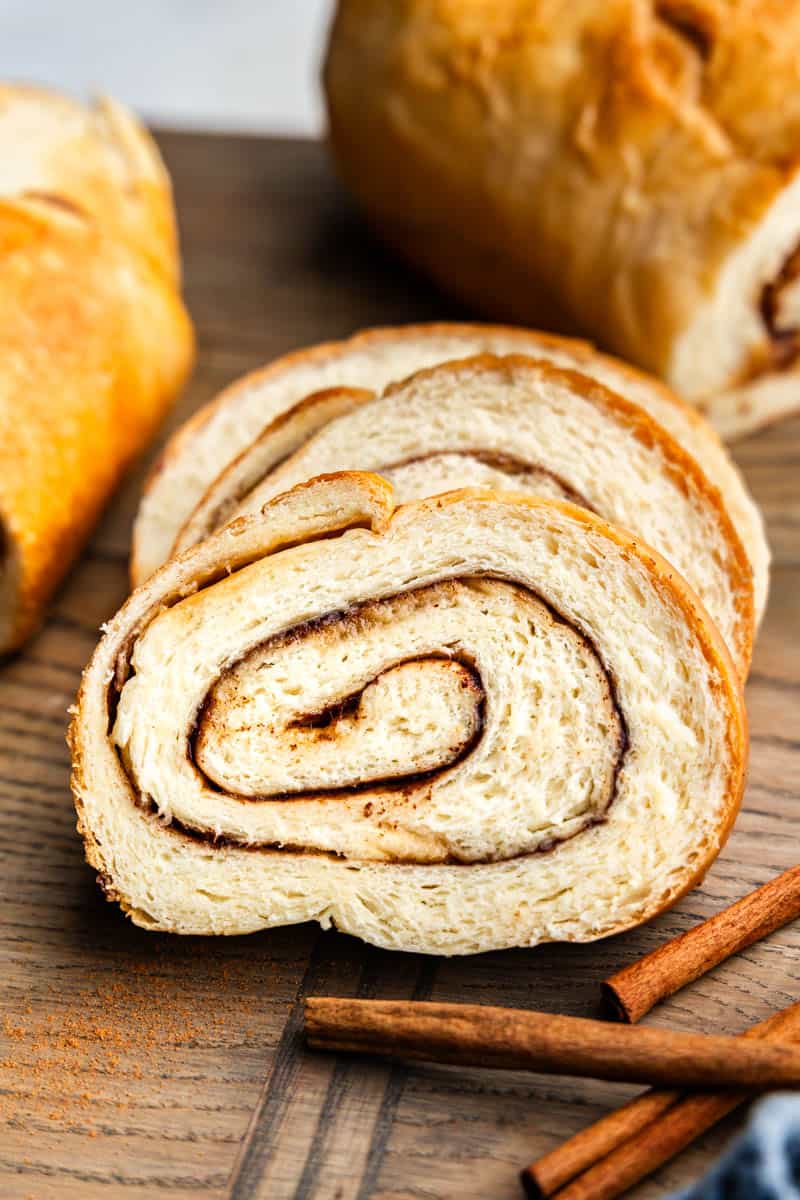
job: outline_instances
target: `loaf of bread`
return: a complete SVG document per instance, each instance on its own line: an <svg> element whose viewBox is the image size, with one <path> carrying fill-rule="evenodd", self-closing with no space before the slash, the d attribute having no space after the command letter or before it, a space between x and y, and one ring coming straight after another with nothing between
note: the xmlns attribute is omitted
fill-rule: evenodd
<svg viewBox="0 0 800 1200"><path fill-rule="evenodd" d="M230 517L259 510L267 500L314 476L348 470L373 470L394 484L396 502L423 498L468 485L554 497L578 504L643 539L674 565L697 592L726 641L743 679L748 673L753 641L753 591L750 564L717 490L710 487L695 462L646 412L578 373L525 357L483 355L422 370L402 383L389 386L379 398L364 390L333 389L308 398L270 427L210 489L176 540L176 551L197 542ZM317 425L320 406L329 410L338 398L350 409L334 415L291 455L285 456L286 439L298 440L297 422ZM253 479L262 463L275 464L230 512L228 502L236 493L244 470Z"/></svg>
<svg viewBox="0 0 800 1200"><path fill-rule="evenodd" d="M37 199L79 209L113 237L141 250L174 281L179 281L180 271L177 234L170 181L155 144L136 119L124 107L105 96L89 108L56 93L32 85L0 84L0 144L6 149L0 168L0 195L7 198Z"/></svg>
<svg viewBox="0 0 800 1200"><path fill-rule="evenodd" d="M193 351L192 331L178 292L178 258L169 181L153 144L129 115L110 102L93 111L34 88L1 87L0 92L0 390L0 519L2 523L2 570L0 574L0 653L16 648L41 620L47 599L71 563L126 466L151 437L190 368Z"/></svg>
<svg viewBox="0 0 800 1200"><path fill-rule="evenodd" d="M384 386L427 366L480 353L526 355L577 371L646 411L700 466L707 479L706 492L718 490L752 565L757 619L763 614L767 596L769 553L760 516L737 471L708 422L654 379L594 350L585 343L509 327L462 324L433 324L372 330L338 343L329 343L283 357L238 381L196 414L172 437L146 485L134 528L132 563L133 584L142 583L172 552L219 526L280 460L295 452L314 432L359 399L357 389L381 390ZM471 417L466 405L457 418L461 425ZM476 429L472 447L481 446L481 431ZM670 513L662 512L661 519L668 525Z"/></svg>
<svg viewBox="0 0 800 1200"><path fill-rule="evenodd" d="M710 416L723 435L735 437L800 407L800 88L796 74L800 42L800 6L760 0L740 4L725 0L544 0L340 0L329 45L325 74L332 145L341 174L374 226L388 241L451 290L489 314L587 332L616 353L660 375Z"/></svg>
<svg viewBox="0 0 800 1200"><path fill-rule="evenodd" d="M234 934L310 919L382 946L430 953L461 954L552 940L585 941L629 928L667 907L703 875L732 826L742 789L747 744L740 685L723 640L679 575L644 544L571 503L486 491L459 491L392 509L390 486L374 474L340 474L303 484L174 558L137 590L110 624L83 677L71 733L74 792L87 855L107 893L142 927L193 934Z"/></svg>

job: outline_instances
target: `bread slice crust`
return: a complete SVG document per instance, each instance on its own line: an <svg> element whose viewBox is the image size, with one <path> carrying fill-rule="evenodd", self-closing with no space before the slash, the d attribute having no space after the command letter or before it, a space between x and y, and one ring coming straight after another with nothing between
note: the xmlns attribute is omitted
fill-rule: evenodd
<svg viewBox="0 0 800 1200"><path fill-rule="evenodd" d="M571 504L482 491L461 491L393 509L388 485L373 475L342 473L309 482L270 503L261 514L244 517L167 564L131 598L111 623L83 677L70 734L74 795L86 851L107 893L141 926L187 933L236 933L313 917L380 945L432 953L464 953L549 940L590 940L638 924L673 903L702 877L727 837L740 803L748 748L741 689L729 654L699 602L672 566L630 536ZM685 749L685 763L702 764L702 795L690 786L682 796L675 844L661 857L662 822L673 828L676 817L654 774L636 775L658 722L631 707L630 680L640 677L592 599L598 592L581 583L581 631L595 637L602 622L601 660L615 682L632 741L607 815L544 853L522 853L507 861L448 862L375 860L309 852L285 842L281 848L216 843L164 825L169 813L151 814L140 806L114 731L127 686L147 676L148 639L161 637L159 621L196 622L219 588L227 589L226 612L236 596L249 597L258 577L290 580L298 570L318 581L341 553L352 578L369 568L372 580L396 570L395 551L433 563L454 544L459 528L467 541L496 537L497 553L509 561L482 559L480 587L491 589L494 574L524 585L530 566L522 566L521 538L539 554L538 592L548 602L557 597L562 561L584 562L587 578L602 567L610 580L634 582L649 613L660 613L678 672L647 684L654 697L675 688L692 726L702 710L706 751ZM639 810L643 814L638 869L607 856L624 854L625 831ZM469 551L460 566L431 570L425 582L472 577L478 564ZM359 826L371 839L375 832L359 798ZM692 650L688 677L681 679L681 647ZM462 920L456 928L450 915L454 902L461 906ZM563 894L553 889L561 871L568 886ZM592 862L593 879L587 891L581 881ZM337 579L352 598L360 591Z"/></svg>
<svg viewBox="0 0 800 1200"><path fill-rule="evenodd" d="M493 455L499 478L488 486L552 494L581 504L637 533L671 559L697 590L728 641L744 678L749 668L755 629L752 567L717 487L712 486L694 459L646 411L579 372L522 356L484 354L419 370L407 380L389 385L379 399L352 389L341 389L332 419L319 425L315 413L334 406L334 390L310 397L279 417L214 481L177 537L173 553L213 531L221 513L239 514L259 508L268 498L309 477L345 468L366 468L388 476L395 484L406 474L393 447L401 447L400 459L457 452L464 464L464 477L457 470L445 473L444 485L422 479L403 491L403 499L415 499L468 482L467 469ZM660 504L671 512L666 528L644 503L644 489L655 476L665 481ZM288 457L284 455L286 426L307 424L308 436ZM672 531L683 520L697 523L694 552L685 548ZM602 495L596 476L616 472L615 496ZM524 446L525 460L509 466L495 455L518 455ZM638 452L643 456L636 473L628 467ZM493 438L484 445L473 443L473 436ZM249 494L239 494L243 479L250 485ZM709 563L720 563L721 572L707 571ZM550 422L556 427L548 439L544 428ZM585 460L586 470L578 474L580 460Z"/></svg>
<svg viewBox="0 0 800 1200"><path fill-rule="evenodd" d="M238 470L251 447L302 400L332 387L375 390L420 368L482 352L498 354L516 353L552 361L554 365L579 371L632 402L644 407L700 465L711 486L718 488L753 566L757 622L764 612L768 590L769 554L761 516L713 429L695 411L655 379L597 351L587 343L511 326L443 322L368 330L347 339L291 353L239 379L186 422L168 442L147 480L134 527L131 574L136 586L168 556L180 529L221 472Z"/></svg>

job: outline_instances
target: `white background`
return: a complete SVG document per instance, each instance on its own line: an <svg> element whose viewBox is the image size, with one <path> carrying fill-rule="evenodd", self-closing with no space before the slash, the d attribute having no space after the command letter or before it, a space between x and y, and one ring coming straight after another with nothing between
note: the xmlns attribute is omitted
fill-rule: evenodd
<svg viewBox="0 0 800 1200"><path fill-rule="evenodd" d="M83 98L97 90L106 90L133 107L148 120L169 127L317 134L323 126L318 84L319 61L333 0L51 0L0 0L0 79L25 79L62 88Z"/></svg>

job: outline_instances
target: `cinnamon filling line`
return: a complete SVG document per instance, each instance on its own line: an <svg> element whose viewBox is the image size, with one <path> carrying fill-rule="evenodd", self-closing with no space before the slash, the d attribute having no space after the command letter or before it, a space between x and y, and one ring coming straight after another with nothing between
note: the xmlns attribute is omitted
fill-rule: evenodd
<svg viewBox="0 0 800 1200"><path fill-rule="evenodd" d="M589 501L558 473L540 464L522 459L510 453L498 451L486 451L474 448L455 450L445 448L409 457L382 466L376 469L378 474L395 471L404 467L447 457L469 458L512 477L538 475L548 479L557 486L567 500L590 511L595 511Z"/></svg>
<svg viewBox="0 0 800 1200"><path fill-rule="evenodd" d="M405 666L405 662L455 661L464 669L468 687L473 691L477 714L474 730L460 745L453 747L447 762L433 770L392 775L353 786L304 791L300 793L244 796L227 791L205 775L197 763L197 747L215 703L214 691L229 674L251 657L345 625L355 628L379 617L379 610L388 600L369 600L345 610L332 612L299 624L252 648L238 662L230 664L208 691L191 728L187 730L186 755L206 788L247 804L274 803L287 804L311 798L333 802L357 794L364 798L364 818L368 821L373 812L370 797L378 791L400 793L405 798L422 799L434 781L463 764L482 742L487 722L487 696L480 674L465 652L434 652L392 664ZM548 853L593 826L603 822L615 798L618 780L629 748L628 726L616 692L615 682L598 649L586 633L564 617L532 590L512 581L512 586L534 598L545 607L555 622L569 628L596 663L606 686L609 706L609 736L613 739L611 779L604 801L575 831L540 843L535 849L510 856L515 859L533 853ZM166 832L215 846L261 851L303 854L338 859L346 856L328 850L285 844L244 842L224 834L218 834L173 817L166 822L158 815L153 798L142 794L119 749L118 754L138 806L158 820ZM323 709L301 713L293 723L296 729L317 730L324 736L336 737L336 724L344 717L357 715L364 689L346 695ZM109 686L109 711L113 713L122 683L119 675ZM473 861L451 856L437 861L437 865L478 865ZM440 584L433 584L404 594L421 597ZM391 857L392 863L415 865L421 860Z"/></svg>
<svg viewBox="0 0 800 1200"><path fill-rule="evenodd" d="M786 259L775 279L765 285L762 290L759 306L762 319L770 339L768 361L756 374L771 370L782 371L792 366L800 354L800 243Z"/></svg>
<svg viewBox="0 0 800 1200"><path fill-rule="evenodd" d="M591 504L560 475L539 463L526 461L510 453L498 451L486 451L478 448L454 449L445 447L372 468L379 475L407 466L444 457L460 457L473 459L510 476L539 475L546 477L559 488L567 500L590 511L594 511ZM259 483L251 478L245 483L240 480L216 504L207 516L205 527L206 535L231 518L238 507ZM192 519L191 514L181 527L173 545L173 552L179 543L181 535ZM279 469L289 459L285 458L273 463L270 472ZM279 420L285 420L301 406L302 401ZM196 508L203 504L207 496L207 492Z"/></svg>

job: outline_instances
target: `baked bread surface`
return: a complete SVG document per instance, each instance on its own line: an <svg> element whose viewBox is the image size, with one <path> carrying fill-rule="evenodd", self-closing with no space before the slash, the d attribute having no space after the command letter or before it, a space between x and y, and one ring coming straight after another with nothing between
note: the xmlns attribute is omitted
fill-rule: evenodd
<svg viewBox="0 0 800 1200"><path fill-rule="evenodd" d="M359 390L376 391L424 367L481 353L526 355L577 371L647 411L701 467L710 486L718 489L752 565L757 619L764 613L768 588L769 554L762 519L738 472L710 425L656 380L580 342L523 329L479 324L436 323L365 331L349 339L286 355L236 382L194 415L168 442L145 487L134 527L131 572L134 585L143 582L178 545L191 544L191 528L198 537L218 526L232 510L229 504L216 505L216 499L243 498L280 460L296 451L314 432L359 400Z"/></svg>
<svg viewBox="0 0 800 1200"><path fill-rule="evenodd" d="M704 873L730 830L743 786L746 735L740 685L722 639L690 591L659 556L589 513L564 502L466 490L392 509L390 486L376 476L341 473L304 484L168 562L136 592L110 624L84 675L71 732L74 794L88 855L110 897L146 929L232 934L314 918L382 946L430 953L459 954L551 940L587 941L635 925L673 902Z"/></svg>
<svg viewBox="0 0 800 1200"><path fill-rule="evenodd" d="M0 165L0 364L0 516L3 540L0 568L0 653L16 648L40 622L47 599L71 563L126 466L149 441L190 368L193 352L192 330L177 290L177 261L168 180L156 152L132 118L112 104L95 114L42 91L0 87L0 144L9 150Z"/></svg>
<svg viewBox="0 0 800 1200"><path fill-rule="evenodd" d="M646 412L579 373L520 356L483 355L421 370L402 383L390 385L379 398L366 391L332 389L306 399L274 423L212 486L175 541L175 551L192 544L235 515L259 510L265 501L318 474L357 469L375 471L393 483L397 502L423 498L468 485L549 496L576 503L629 530L663 554L695 589L724 636L743 678L748 672L753 640L753 591L751 566L717 490L710 486L694 461ZM304 444L287 456L285 438L299 439L296 423L308 422L312 428ZM330 410L338 395L345 409L317 428L320 406ZM238 495L243 473L252 478L263 475L245 496Z"/></svg>
<svg viewBox="0 0 800 1200"><path fill-rule="evenodd" d="M800 9L782 0L515 0L340 0L332 29L325 71L331 141L339 170L375 227L396 247L486 314L589 333L607 348L660 375L708 414L725 437L735 437L796 409L800 315L800 93L796 78Z"/></svg>
<svg viewBox="0 0 800 1200"><path fill-rule="evenodd" d="M30 85L0 84L0 144L7 149L0 162L0 195L25 199L51 199L56 203L76 206L116 239L140 248L174 280L179 279L180 267L177 233L170 179L154 142L131 113L111 97L102 97L87 107L53 91Z"/></svg>

